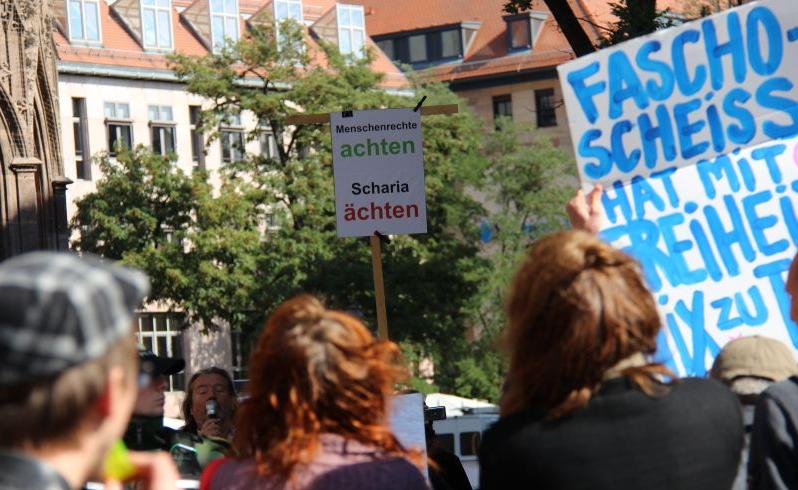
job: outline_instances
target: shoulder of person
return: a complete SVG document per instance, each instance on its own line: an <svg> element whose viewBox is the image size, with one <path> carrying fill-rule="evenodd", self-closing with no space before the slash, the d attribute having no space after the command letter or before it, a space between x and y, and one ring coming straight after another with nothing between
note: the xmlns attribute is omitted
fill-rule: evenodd
<svg viewBox="0 0 798 490"><path fill-rule="evenodd" d="M798 406L798 377L795 376L779 381L772 384L760 394L760 401L764 403L774 403L778 405L785 405Z"/></svg>
<svg viewBox="0 0 798 490"><path fill-rule="evenodd" d="M428 490L426 480L419 469L404 457L391 457L389 458L380 458L370 461L349 464L341 466L321 474L314 478L308 490L331 490L344 488L352 490L379 488L383 490Z"/></svg>
<svg viewBox="0 0 798 490"><path fill-rule="evenodd" d="M670 390L673 395L691 399L705 399L709 401L714 401L718 403L730 403L735 405L739 405L738 399L730 389L723 384L713 379L693 377L686 377L674 381L670 386Z"/></svg>

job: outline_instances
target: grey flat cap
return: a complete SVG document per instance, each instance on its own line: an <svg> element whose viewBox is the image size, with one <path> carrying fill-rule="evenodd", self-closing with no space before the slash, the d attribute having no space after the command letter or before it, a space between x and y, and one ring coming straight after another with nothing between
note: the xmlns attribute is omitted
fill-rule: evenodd
<svg viewBox="0 0 798 490"><path fill-rule="evenodd" d="M0 387L24 384L51 377L81 363L100 357L118 340L131 333L133 313L149 291L149 282L145 274L136 270L113 265L94 257L80 257L71 253L35 252L11 258L0 265Z"/></svg>

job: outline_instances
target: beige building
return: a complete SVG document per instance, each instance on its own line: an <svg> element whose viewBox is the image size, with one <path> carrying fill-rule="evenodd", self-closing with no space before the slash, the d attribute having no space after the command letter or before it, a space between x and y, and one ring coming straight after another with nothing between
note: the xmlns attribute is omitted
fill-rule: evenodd
<svg viewBox="0 0 798 490"><path fill-rule="evenodd" d="M552 139L555 144L571 152L571 143L556 66L573 58L573 53L544 2L536 2L530 12L509 16L502 11L506 0L440 0L432 2L424 0L403 0L399 9L393 0L357 0L366 8L366 25L372 37L384 52L400 65L409 65L423 77L444 82L455 92L466 100L468 104L491 127L495 119L503 116L532 126L531 136L542 134Z"/></svg>

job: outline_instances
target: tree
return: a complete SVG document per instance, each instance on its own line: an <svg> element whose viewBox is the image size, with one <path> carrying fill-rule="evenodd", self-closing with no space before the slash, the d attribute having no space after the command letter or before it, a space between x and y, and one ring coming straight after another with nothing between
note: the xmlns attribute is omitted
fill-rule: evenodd
<svg viewBox="0 0 798 490"><path fill-rule="evenodd" d="M480 279L480 291L469 304L471 323L476 341L470 345L470 355L462 356L457 363L457 374L452 382L459 394L498 401L505 367L501 354L501 333L506 323L503 307L506 293L518 265L523 258L529 245L538 237L568 227L564 206L577 184L575 164L568 154L553 145L545 136L535 136L530 143L527 136L534 133L530 127L501 118L496 131L483 143L482 178L474 182L488 204L482 253L489 261L489 269Z"/></svg>
<svg viewBox="0 0 798 490"><path fill-rule="evenodd" d="M228 321L234 329L253 330L283 300L303 290L320 295L331 306L361 314L368 323L375 318L370 259L367 241L336 237L329 130L326 126L288 127L286 117L300 109L310 113L379 107L413 107L417 99L387 93L379 87L381 76L370 69L371 54L361 59L340 55L335 47L322 44L323 57L304 44L300 27L284 21L277 36L271 25L255 25L247 37L217 53L201 57L174 56L174 68L189 90L204 97L211 105L202 115L200 125L212 139L217 137L219 124L242 112L256 115L261 127L247 133L248 140L260 137L263 126L277 136L278 152L272 157L251 155L221 167L219 188L211 188L202 172L189 177L173 167L173 162L140 149L102 162L104 175L95 193L80 201L73 227L84 230L74 244L78 249L111 257L144 268L154 279L152 299L184 311L210 329L220 320ZM467 349L464 335L469 303L477 291L486 260L479 256L478 227L481 205L464 191L470 163L479 150L481 125L471 113L424 118L424 145L429 232L425 235L397 236L383 251L391 337L433 358L439 366L452 365ZM457 101L456 97L439 85L416 88L417 96L429 95L429 104Z"/></svg>

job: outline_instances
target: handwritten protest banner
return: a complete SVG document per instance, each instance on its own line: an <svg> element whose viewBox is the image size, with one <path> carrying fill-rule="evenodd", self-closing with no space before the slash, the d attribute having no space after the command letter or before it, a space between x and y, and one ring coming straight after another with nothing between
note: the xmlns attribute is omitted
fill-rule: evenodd
<svg viewBox="0 0 798 490"><path fill-rule="evenodd" d="M341 113L330 114L333 156L333 167L336 203L337 228L339 236L371 236L376 230L383 234L427 233L422 142L421 113L412 109L356 110L346 117Z"/></svg>
<svg viewBox="0 0 798 490"><path fill-rule="evenodd" d="M793 0L773 0L747 5L600 51L558 67L581 179L585 190L600 182L606 189L602 199L606 220L602 237L639 258L662 312L663 326L658 356L679 374L703 375L722 346L735 337L756 334L777 338L798 350L798 328L790 319L789 299L784 290L786 274L798 237L798 16Z"/></svg>

